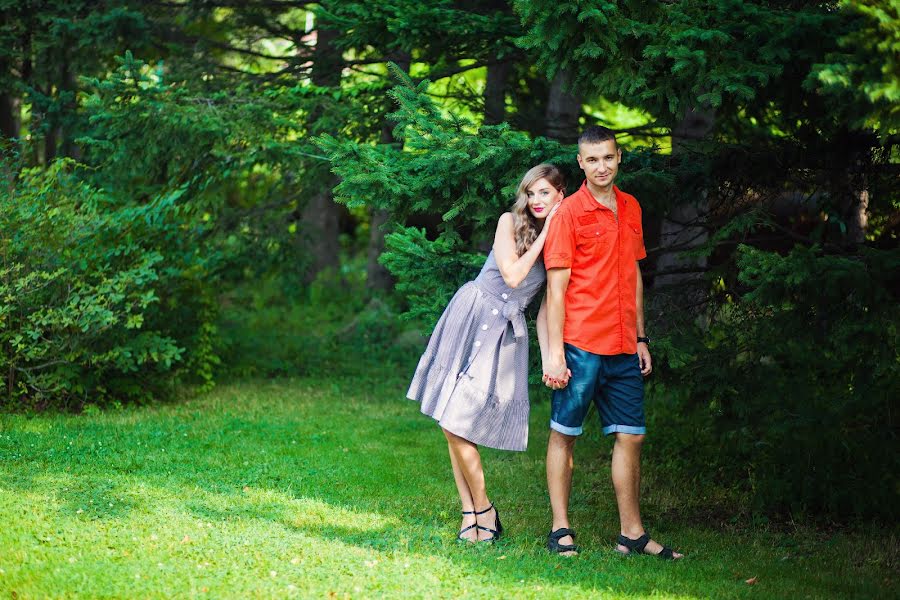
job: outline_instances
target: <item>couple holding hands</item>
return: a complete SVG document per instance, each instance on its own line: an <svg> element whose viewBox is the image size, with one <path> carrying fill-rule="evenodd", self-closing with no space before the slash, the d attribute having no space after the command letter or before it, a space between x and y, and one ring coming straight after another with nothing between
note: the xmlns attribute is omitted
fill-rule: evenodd
<svg viewBox="0 0 900 600"><path fill-rule="evenodd" d="M447 438L452 468L462 507L462 524L457 538L467 542L490 542L502 537L503 529L497 509L488 497L478 446L517 451L526 450L528 434L528 336L523 310L547 283L536 324L543 365L543 383L553 390L546 468L553 520L546 546L551 552L574 556L579 550L567 516L573 468L573 449L591 402L597 405L605 435L615 435L611 469L621 526L615 550L623 554L652 554L669 560L683 557L653 540L642 524L639 511L640 451L645 432L643 380L653 369L643 319L643 286L638 261L646 257L642 236L641 209L636 199L614 186L622 155L612 130L592 125L579 136L577 161L586 178L580 189L566 198L562 173L554 165L542 164L530 169L520 182L512 209L499 218L492 251L477 278L461 287L445 309L418 364L407 397L421 403L421 411L437 420Z"/></svg>

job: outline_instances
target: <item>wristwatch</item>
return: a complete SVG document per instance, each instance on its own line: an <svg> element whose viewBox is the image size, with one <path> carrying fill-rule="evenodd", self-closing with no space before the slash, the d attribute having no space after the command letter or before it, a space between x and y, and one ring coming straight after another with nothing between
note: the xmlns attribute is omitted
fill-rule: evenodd
<svg viewBox="0 0 900 600"><path fill-rule="evenodd" d="M640 343L642 342L649 346L650 344L650 338L648 337L644 337L638 336L637 338L637 342Z"/></svg>

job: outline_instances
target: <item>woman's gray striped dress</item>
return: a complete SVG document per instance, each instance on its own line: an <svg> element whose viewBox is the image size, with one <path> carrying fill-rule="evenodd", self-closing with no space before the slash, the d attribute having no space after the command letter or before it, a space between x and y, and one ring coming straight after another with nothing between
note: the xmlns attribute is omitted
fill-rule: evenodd
<svg viewBox="0 0 900 600"><path fill-rule="evenodd" d="M462 286L453 297L434 329L427 348L420 360L406 397L421 403L421 412L436 419L441 427L478 445L507 450L525 451L527 445L529 405L528 390L528 336L523 310L540 291L546 279L543 261L539 258L523 281L514 289L505 285L492 251L478 277Z"/></svg>

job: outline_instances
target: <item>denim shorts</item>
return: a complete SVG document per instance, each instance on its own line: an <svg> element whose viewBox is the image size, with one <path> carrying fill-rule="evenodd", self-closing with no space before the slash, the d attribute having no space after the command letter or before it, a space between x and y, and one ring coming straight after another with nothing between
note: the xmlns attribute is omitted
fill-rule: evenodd
<svg viewBox="0 0 900 600"><path fill-rule="evenodd" d="M567 387L553 392L552 399L550 428L566 435L577 436L583 432L583 424L591 402L596 404L601 419L603 435L619 432L629 434L645 434L646 427L643 403L644 397L643 379L637 354L599 355L582 350L567 343L564 347L566 362L572 374Z"/></svg>

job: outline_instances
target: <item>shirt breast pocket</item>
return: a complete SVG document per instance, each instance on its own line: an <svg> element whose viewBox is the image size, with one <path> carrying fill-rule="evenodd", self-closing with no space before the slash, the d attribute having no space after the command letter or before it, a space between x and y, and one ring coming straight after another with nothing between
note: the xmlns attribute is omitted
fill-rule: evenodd
<svg viewBox="0 0 900 600"><path fill-rule="evenodd" d="M642 258L644 254L643 237L640 223L626 222L626 228L629 239L629 244L635 258Z"/></svg>
<svg viewBox="0 0 900 600"><path fill-rule="evenodd" d="M583 226L576 228L576 244L579 252L587 254L598 254L609 248L614 233L604 228L600 223Z"/></svg>

